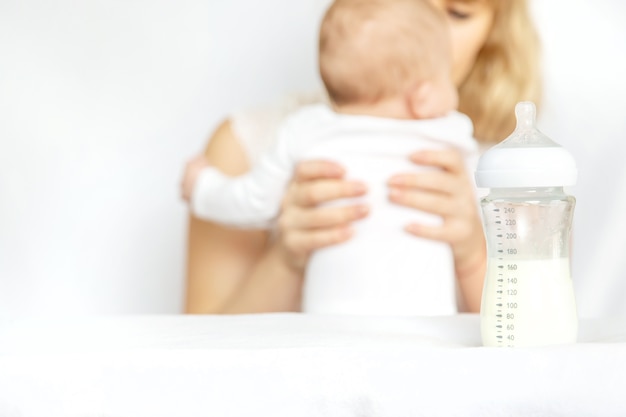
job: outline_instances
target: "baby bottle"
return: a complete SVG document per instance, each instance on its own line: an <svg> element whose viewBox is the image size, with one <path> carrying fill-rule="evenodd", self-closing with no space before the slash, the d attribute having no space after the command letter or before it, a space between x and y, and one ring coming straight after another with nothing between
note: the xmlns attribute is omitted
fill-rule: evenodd
<svg viewBox="0 0 626 417"><path fill-rule="evenodd" d="M521 102L516 105L517 128L507 139L490 149L480 158L476 174L477 186L490 188L490 192L481 202L487 244L488 260L481 307L481 330L483 345L508 347L537 346L576 342L578 321L570 270L570 236L575 198L565 193L563 187L574 185L577 175L575 162L570 153L535 128L535 105L531 102Z"/></svg>

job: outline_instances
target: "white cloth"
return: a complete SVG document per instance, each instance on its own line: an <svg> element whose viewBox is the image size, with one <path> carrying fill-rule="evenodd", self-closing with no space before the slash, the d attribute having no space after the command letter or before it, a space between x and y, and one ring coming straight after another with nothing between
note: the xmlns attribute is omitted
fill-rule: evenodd
<svg viewBox="0 0 626 417"><path fill-rule="evenodd" d="M298 160L327 159L336 161L346 168L348 178L358 179L368 184L368 194L362 198L336 201L330 204L366 203L372 207L369 217L354 224L355 235L350 241L315 251L308 264L303 295L303 310L313 313L437 315L457 312L453 261L448 244L411 236L402 229L410 223L435 224L442 222L439 217L389 203L386 182L393 174L423 170L409 161L408 156L413 152L424 149L458 148L470 160L474 160L478 152L477 144L472 137L472 124L467 116L454 112L442 118L423 120L401 120L335 113L325 104L306 107L291 115L278 131L275 144L253 167L250 173L239 177L229 177L212 168L205 169L198 178L192 198L192 209L199 218L245 227L268 227L279 211L282 196Z"/></svg>
<svg viewBox="0 0 626 417"><path fill-rule="evenodd" d="M330 105L330 102L324 90L319 90L303 93L285 95L272 102L261 106L243 109L234 113L230 119L231 127L235 136L242 147L251 166L275 143L278 129L288 116L306 106L311 105L323 104Z"/></svg>
<svg viewBox="0 0 626 417"><path fill-rule="evenodd" d="M626 374L626 320L581 320L578 344L536 348L513 349L480 347L478 315L424 318L418 317L364 317L271 314L235 316L143 316L0 322L0 417L126 417L216 416L235 417L264 416L280 417L409 416L449 417L534 416L626 416L626 400L623 394L623 379Z"/></svg>

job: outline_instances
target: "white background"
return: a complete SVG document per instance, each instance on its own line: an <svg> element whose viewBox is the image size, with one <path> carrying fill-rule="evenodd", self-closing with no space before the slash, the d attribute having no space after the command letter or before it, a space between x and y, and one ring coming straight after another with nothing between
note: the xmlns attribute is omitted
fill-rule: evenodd
<svg viewBox="0 0 626 417"><path fill-rule="evenodd" d="M178 197L178 185L185 160L201 148L218 121L235 109L272 100L285 92L309 90L318 84L314 52L317 22L326 0L239 0L233 1L167 0L0 0L0 314L174 313L181 311L183 298L186 210ZM625 230L626 197L607 203L607 197L619 190L626 196L626 173L623 168L626 134L626 32L623 27L626 9L622 1L535 0L534 4L544 40L546 80L545 132L570 149L579 161L582 182L576 190L578 199L576 235L584 237L575 243L575 277L582 315L626 313L621 296L626 291ZM604 268L599 281L595 275L599 264Z"/></svg>

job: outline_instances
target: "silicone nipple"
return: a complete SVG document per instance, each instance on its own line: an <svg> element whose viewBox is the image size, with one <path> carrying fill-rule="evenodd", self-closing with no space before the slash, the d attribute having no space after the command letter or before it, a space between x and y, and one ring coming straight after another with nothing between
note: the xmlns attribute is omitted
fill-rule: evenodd
<svg viewBox="0 0 626 417"><path fill-rule="evenodd" d="M516 128L510 136L484 153L480 158L476 172L476 179L478 187L499 187L503 188L518 187L540 187L567 186L575 184L577 175L576 165L573 156L558 144L549 138L537 129L535 124L536 116L536 108L533 102L519 102L514 109L517 120Z"/></svg>
<svg viewBox="0 0 626 417"><path fill-rule="evenodd" d="M516 130L529 129L535 129L536 112L536 108L533 102L518 102L515 108L515 113L517 121L517 125Z"/></svg>
<svg viewBox="0 0 626 417"><path fill-rule="evenodd" d="M559 145L539 131L536 127L536 105L532 102L527 101L517 103L515 109L515 113L517 121L516 127L514 131L506 140L501 143L501 147L526 147L530 146L537 147L559 147Z"/></svg>

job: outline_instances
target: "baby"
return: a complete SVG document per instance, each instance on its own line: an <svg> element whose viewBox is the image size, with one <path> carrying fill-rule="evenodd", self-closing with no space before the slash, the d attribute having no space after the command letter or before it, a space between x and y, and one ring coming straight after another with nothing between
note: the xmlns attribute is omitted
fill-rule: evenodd
<svg viewBox="0 0 626 417"><path fill-rule="evenodd" d="M333 160L345 167L348 176L368 183L368 194L360 199L342 200L333 204L366 203L371 207L370 216L354 225L355 235L349 242L318 250L312 255L307 268L303 298L304 312L363 314L424 315L452 314L456 312L455 283L452 255L445 243L413 237L404 231L404 225L413 222L436 224L441 218L388 202L386 180L398 172L415 172L421 169L408 161L408 155L418 150L456 147L468 157L475 155L477 148L470 119L455 111L458 100L456 89L451 79L451 55L448 30L443 16L425 0L336 0L326 13L321 26L319 44L319 67L331 104L305 107L288 117L279 130L274 145L246 175L229 178L216 169L206 168L198 175L191 198L192 212L200 218L244 228L271 228L279 212L282 197L296 165L300 160L321 159Z"/></svg>

